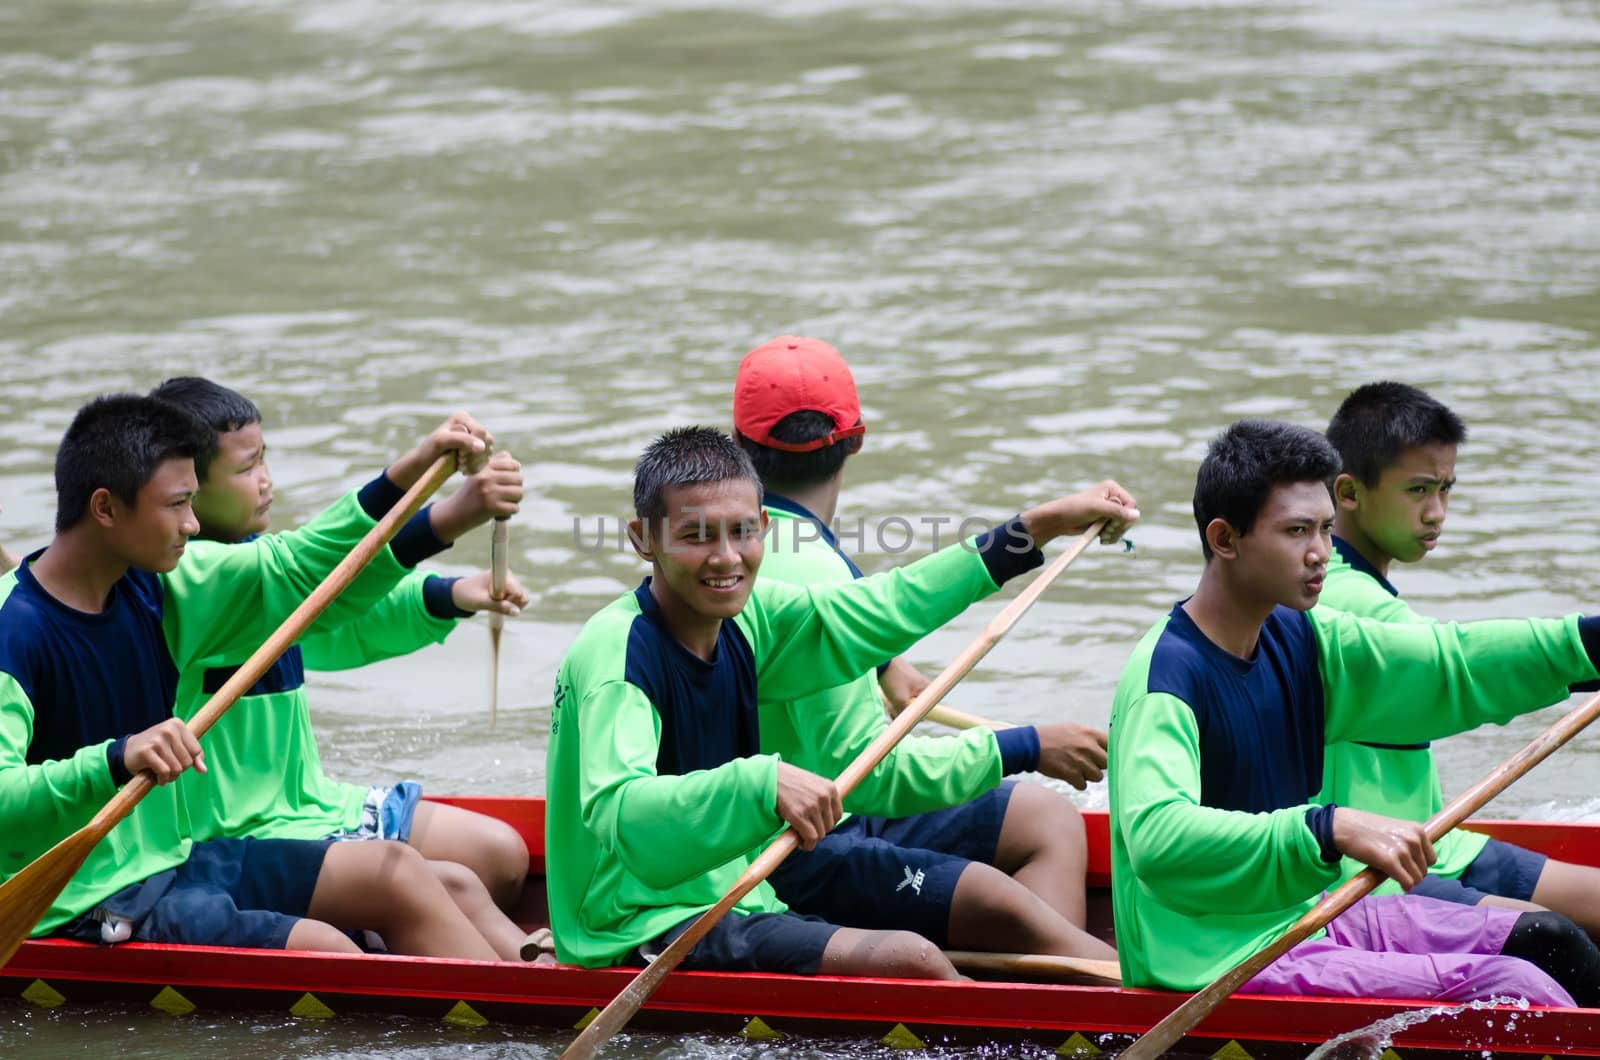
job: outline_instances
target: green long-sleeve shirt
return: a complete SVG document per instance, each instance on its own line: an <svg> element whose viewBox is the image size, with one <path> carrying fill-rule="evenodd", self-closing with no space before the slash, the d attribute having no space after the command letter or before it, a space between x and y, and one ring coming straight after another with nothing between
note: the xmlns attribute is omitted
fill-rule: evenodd
<svg viewBox="0 0 1600 1060"><path fill-rule="evenodd" d="M974 729L955 737L909 736L902 740L844 801L848 811L901 818L966 802L993 788L1003 776L1001 756L992 729ZM759 705L761 749L799 767L833 778L886 728L887 720L874 672L868 671L849 682L799 700L762 700ZM801 585L841 585L857 577L849 562L820 533L813 521L769 504L770 526L759 578Z"/></svg>
<svg viewBox="0 0 1600 1060"><path fill-rule="evenodd" d="M0 578L0 875L9 877L87 821L112 796L119 781L112 773L107 747L171 716L178 673L196 660L219 654L243 658L261 644L375 524L353 493L303 528L242 547L192 541L174 571L159 575L130 570L114 585L103 611L91 615L71 609L47 593L26 566ZM33 932L46 934L119 890L187 860L192 832L188 812L175 784L155 788L92 852ZM404 573L387 549L382 551L325 614L330 624L347 621L371 607Z"/></svg>
<svg viewBox="0 0 1600 1060"><path fill-rule="evenodd" d="M1567 695L1567 684L1595 674L1576 619L1450 624L1386 624L1334 611L1295 612L1280 607L1266 620L1253 659L1239 660L1206 639L1179 605L1144 637L1123 671L1113 704L1109 765L1114 908L1125 983L1196 990L1290 926L1339 875L1338 860L1326 861L1306 819L1325 743L1362 739L1412 742L1436 738L1555 702Z"/></svg>
<svg viewBox="0 0 1600 1060"><path fill-rule="evenodd" d="M1426 743L1401 744L1388 740L1374 743L1348 741L1327 745L1324 757L1323 786L1313 800L1319 804L1334 803L1402 819L1424 822L1443 807L1442 787L1431 746ZM1416 623L1433 621L1413 611L1396 590L1349 547L1336 538L1319 605L1385 622ZM1430 871L1444 877L1458 877L1484 849L1488 836L1458 827L1433 844L1438 859ZM1347 857L1342 863L1341 878L1348 879L1366 867ZM1399 893L1399 885L1386 880L1375 893Z"/></svg>
<svg viewBox="0 0 1600 1060"><path fill-rule="evenodd" d="M213 728L205 740L208 773L185 772L177 782L187 806L194 839L248 836L263 838L312 839L357 826L368 785L338 782L327 776L322 767L310 715L304 672L344 670L403 655L442 640L455 628L456 620L432 616L425 606L423 588L431 574L414 572L357 619L335 627L315 629L289 650ZM179 676L175 714L190 719L238 667L225 656L215 655L188 666Z"/></svg>
<svg viewBox="0 0 1600 1060"><path fill-rule="evenodd" d="M713 663L691 655L670 636L646 584L591 617L562 661L555 688L547 774L547 834L549 906L558 955L563 961L596 967L620 962L630 950L714 905L780 826L776 805L778 754L760 753L757 699L795 700L851 679L895 655L997 587L982 556L959 544L898 570L862 580L805 589L774 581L759 581L741 614L722 625ZM745 913L781 911L784 907L764 882L735 907Z"/></svg>

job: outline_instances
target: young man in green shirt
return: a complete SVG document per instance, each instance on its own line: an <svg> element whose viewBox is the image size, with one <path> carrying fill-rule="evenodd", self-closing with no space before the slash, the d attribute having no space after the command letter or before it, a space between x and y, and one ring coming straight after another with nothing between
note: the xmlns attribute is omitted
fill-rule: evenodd
<svg viewBox="0 0 1600 1060"><path fill-rule="evenodd" d="M1394 562L1417 563L1437 546L1456 479L1456 452L1467 430L1452 410L1416 387L1388 381L1364 385L1346 396L1325 432L1343 462L1333 486L1337 512L1321 604L1390 623L1432 622L1411 609L1388 578ZM1600 869L1557 861L1466 829L1455 829L1435 844L1438 860L1413 893L1469 904L1488 902L1522 909L1547 908L1565 914L1594 936L1600 935ZM1337 803L1422 822L1442 808L1442 791L1430 744L1382 742L1331 743L1326 752L1323 787L1316 801ZM1346 861L1346 876L1362 867Z"/></svg>
<svg viewBox="0 0 1600 1060"><path fill-rule="evenodd" d="M1144 637L1124 669L1113 703L1109 766L1114 912L1124 981L1129 985L1196 990L1285 932L1340 875L1341 856L1369 864L1409 890L1423 878L1435 854L1420 824L1330 804L1315 805L1326 744L1352 740L1422 741L1513 716L1565 697L1569 682L1596 678L1600 620L1593 618L1451 625L1385 623L1315 607L1323 587L1335 515L1330 486L1341 465L1337 453L1322 435L1294 425L1246 420L1214 439L1197 477L1193 507L1206 563L1197 588ZM1245 992L1465 1000L1508 994L1547 1004L1600 1004L1600 951L1582 930L1559 914L1462 905L1407 894L1365 898L1311 939L1292 949L1244 987Z"/></svg>
<svg viewBox="0 0 1600 1060"><path fill-rule="evenodd" d="M463 579L412 570L388 595L354 621L306 634L211 730L205 742L211 771L186 773L179 781L197 839L231 836L296 839L397 839L420 851L466 913L504 959L517 959L524 933L499 910L514 905L527 875L528 853L518 833L501 821L458 808L421 800L421 786L411 780L372 786L335 782L323 770L311 721L305 670L343 670L402 655L443 640L462 618L487 609L513 615L528 597L514 577L508 578L506 598L493 600L487 570ZM201 377L178 377L160 384L150 395L182 407L213 432L211 445L194 459L200 486L192 501L201 539L230 544L249 542L267 531L274 492L260 412L245 396ZM520 465L507 453L500 453L449 498L421 510L391 541L391 551L406 568L449 547L457 538L494 518L514 515L523 491ZM242 663L242 657L199 659L179 675L175 715L190 719Z"/></svg>
<svg viewBox="0 0 1600 1060"><path fill-rule="evenodd" d="M56 455L57 517L54 539L0 579L0 875L10 877L89 820L134 773L149 771L159 785L93 850L33 932L105 942L136 940L356 952L345 931L376 930L396 953L494 960L497 953L456 907L417 851L400 844L222 838L195 842L185 801L171 781L206 762L191 730L171 714L178 674L199 659L250 652L265 641L440 455L484 453L488 433L463 413L454 417L360 491L349 494L303 528L240 547L193 541L194 455L207 444L204 429L180 408L148 397L113 394L80 408ZM327 609L327 622L348 621L383 597L405 572L385 548Z"/></svg>
<svg viewBox="0 0 1600 1060"><path fill-rule="evenodd" d="M1071 802L1041 786L1000 780L1003 775L1034 769L1080 787L1103 776L1105 733L1070 723L994 731L976 728L956 738L907 737L845 802L853 813L811 850L793 853L770 878L776 893L794 911L852 927L910 929L944 947L1114 958L1114 949L1084 931L1086 853L1083 820ZM816 339L782 335L750 351L740 363L734 389L734 436L761 475L769 532L760 577L804 586L842 583L861 576L832 531L847 458L859 451L864 427L851 369L833 347ZM896 680L887 667L805 699L761 703L761 749L820 775L835 775L887 727L879 683L894 687ZM897 658L909 672L908 691L921 675Z"/></svg>
<svg viewBox="0 0 1600 1060"><path fill-rule="evenodd" d="M803 849L813 849L843 812L834 783L761 750L761 700L797 700L852 679L898 653L1042 558L1037 545L1105 518L1112 541L1138 516L1131 497L1114 483L1040 505L975 541L962 542L900 569L845 584L805 587L756 580L768 518L761 508L761 483L747 455L726 435L707 427L671 431L648 447L635 469L633 537L653 571L642 585L590 618L563 660L556 681L547 771L548 895L557 956L588 967L645 962L714 905L785 822L795 829ZM906 931L866 931L791 914L763 882L689 954L682 967L953 978L956 971L929 941Z"/></svg>

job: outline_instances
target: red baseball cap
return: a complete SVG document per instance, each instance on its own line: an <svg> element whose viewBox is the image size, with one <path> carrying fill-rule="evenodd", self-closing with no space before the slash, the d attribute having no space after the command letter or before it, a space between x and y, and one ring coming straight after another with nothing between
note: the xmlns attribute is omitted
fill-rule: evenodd
<svg viewBox="0 0 1600 1060"><path fill-rule="evenodd" d="M743 436L761 445L790 452L809 452L865 433L856 389L849 367L835 348L817 339L785 335L768 341L745 354L735 380L733 412L735 429ZM799 411L815 411L829 416L835 428L823 437L800 443L779 441L771 437L771 429L786 416Z"/></svg>

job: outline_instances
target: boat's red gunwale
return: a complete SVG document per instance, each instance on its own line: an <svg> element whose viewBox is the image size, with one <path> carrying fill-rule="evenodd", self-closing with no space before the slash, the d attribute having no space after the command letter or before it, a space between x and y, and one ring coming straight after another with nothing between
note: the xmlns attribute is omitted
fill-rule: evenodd
<svg viewBox="0 0 1600 1060"><path fill-rule="evenodd" d="M457 1001L465 1001L492 1017L564 1025L614 996L631 978L632 971L527 966L407 957L375 957L136 944L108 949L60 940L27 943L0 974L22 987L38 977L71 995L71 984L173 986L220 999L271 996L290 1004L305 992L336 1001L335 1008L360 1008L364 1000L435 1017ZM701 972L673 974L648 1004L645 1017L703 1015L715 1022L758 1015L781 1030L786 1025L863 1028L877 1035L899 1021L917 1029L1009 1031L1011 1036L1138 1034L1152 1026L1182 999L1166 992L1054 984L960 983ZM1428 1021L1399 1035L1396 1047L1600 1056L1600 1013L1575 1009L1519 1010L1503 1008L1466 1012L1451 1019ZM1240 997L1225 1004L1196 1036L1250 1042L1317 1042L1420 1005L1352 999ZM1579 863L1600 864L1600 826L1511 822L1477 822L1484 831ZM526 838L538 876L543 870L543 800L485 797L440 799L507 820ZM1107 819L1103 812L1088 812L1091 881L1108 876ZM1515 1031L1506 1026L1511 1014L1517 1014Z"/></svg>

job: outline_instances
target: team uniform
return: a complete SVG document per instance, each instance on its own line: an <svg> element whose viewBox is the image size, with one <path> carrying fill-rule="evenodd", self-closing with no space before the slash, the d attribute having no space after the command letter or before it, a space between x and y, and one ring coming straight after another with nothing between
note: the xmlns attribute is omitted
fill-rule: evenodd
<svg viewBox="0 0 1600 1060"><path fill-rule="evenodd" d="M1312 801L1345 805L1405 820L1426 821L1443 807L1442 786L1429 742L1405 744L1350 741L1327 745L1322 788ZM1458 827L1433 844L1438 858L1429 875L1411 893L1473 906L1490 894L1529 901L1546 861L1546 856ZM1399 591L1352 546L1335 536L1320 601L1325 606L1389 623L1426 623L1434 621L1415 612L1400 597ZM1343 859L1342 878L1349 878L1366 867L1351 859ZM1399 893L1398 884L1386 880L1376 893Z"/></svg>
<svg viewBox="0 0 1600 1060"><path fill-rule="evenodd" d="M548 897L557 956L564 962L593 967L646 960L719 900L783 824L775 810L779 754L763 750L761 700L791 701L858 677L1043 559L1037 550L1019 545L1020 527L1014 523L981 543L954 546L898 570L845 584L804 588L761 578L739 616L722 623L712 662L702 660L674 640L649 590L650 580L590 618L563 660L556 682L547 771ZM770 885L762 882L688 955L683 967L814 972L836 925L788 912Z"/></svg>
<svg viewBox="0 0 1600 1060"><path fill-rule="evenodd" d="M450 591L455 579L414 571L357 619L331 628L315 628L289 649L210 731L204 745L209 772L186 771L176 782L184 798L196 840L240 835L274 839L377 838L406 841L422 788L412 780L374 787L329 779L321 765L305 687L305 672L344 670L403 655L444 640L464 614L451 603ZM175 714L187 720L236 672L241 655L217 651L186 666L178 677ZM404 568L447 547L432 532L424 509L396 535L389 549ZM231 547L253 548L254 539Z"/></svg>
<svg viewBox="0 0 1600 1060"><path fill-rule="evenodd" d="M39 585L27 563L0 579L0 836L0 877L9 878L92 817L129 777L123 761L127 737L171 717L180 672L217 653L239 657L252 651L314 590L401 494L382 476L356 494L349 494L303 528L238 547L194 540L174 570L160 575L130 569L113 587L103 612L91 614L68 608ZM155 787L93 851L32 932L113 942L128 938L203 944L281 947L308 904L327 844L248 839L196 842L186 802L176 783ZM324 620L332 624L357 617L393 588L405 570L385 549L331 606Z"/></svg>
<svg viewBox="0 0 1600 1060"><path fill-rule="evenodd" d="M1026 727L1003 731L976 728L953 738L908 738L900 742L845 801L846 807L866 816L848 815L811 851L795 850L769 877L777 896L795 911L851 927L912 930L944 947L955 883L971 861L993 863L1011 787L1001 776L1036 767L1039 751L1036 729ZM870 671L848 683L796 701L762 700L759 707L761 750L819 775L834 777L886 728L886 720L875 675ZM768 490L763 501L771 520L760 577L804 586L846 583L862 575L824 523L798 503Z"/></svg>
<svg viewBox="0 0 1600 1060"><path fill-rule="evenodd" d="M1442 624L1384 624L1335 611L1276 608L1263 625L1253 659L1237 659L1207 639L1180 605L1147 633L1124 669L1113 705L1109 766L1114 909L1123 979L1128 985L1197 990L1278 936L1340 878L1340 859L1332 841L1332 807L1310 804L1321 787L1325 745L1350 740L1417 742L1497 721L1565 697L1569 681L1595 677L1594 655L1600 654L1600 621L1588 619ZM1510 992L1540 1003L1571 1004L1571 996L1537 966L1499 953L1518 920L1515 910L1466 906L1409 896L1366 898L1311 940L1292 950L1244 988L1259 993L1307 993L1462 1000Z"/></svg>

